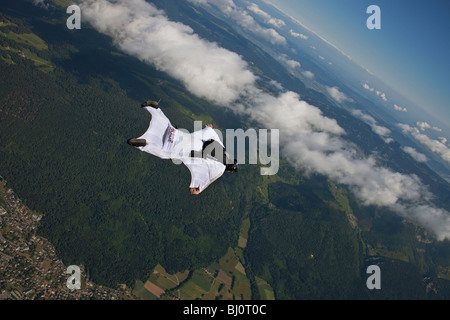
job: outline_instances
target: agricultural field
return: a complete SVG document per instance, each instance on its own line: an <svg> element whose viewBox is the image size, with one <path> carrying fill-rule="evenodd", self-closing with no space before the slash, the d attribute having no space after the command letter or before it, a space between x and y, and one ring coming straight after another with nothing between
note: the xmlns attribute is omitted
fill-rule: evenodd
<svg viewBox="0 0 450 320"><path fill-rule="evenodd" d="M194 300L198 299L205 300L247 300L251 299L250 281L246 275L244 266L238 257L240 248L229 248L227 254L219 260L204 268L191 271L186 270L185 272L172 275L167 273L162 266L158 265L145 283L137 280L134 290L136 295L144 299L171 299Z"/></svg>
<svg viewBox="0 0 450 320"><path fill-rule="evenodd" d="M146 300L165 299L198 300L250 300L252 296L251 282L246 273L244 251L246 246L250 224L250 219L247 218L242 221L237 246L233 248L230 247L224 256L211 264L203 268L192 270L187 270L174 274L169 274L161 265L157 265L150 276L145 282L141 281L137 281L133 292L139 297ZM273 288L267 282L260 278L256 278L255 283L261 299L270 300L275 300Z"/></svg>
<svg viewBox="0 0 450 320"><path fill-rule="evenodd" d="M10 55L18 55L19 57L33 61L34 65L40 70L44 72L52 72L56 66L51 62L39 56L40 53L48 51L48 44L42 39L34 33L26 33L14 32L6 29L13 28L13 31L17 25L7 20L0 21L0 38L3 38L7 41L2 41L2 45L0 45L0 50L4 52L4 54L0 53L0 57L7 63L12 65L16 64Z"/></svg>
<svg viewBox="0 0 450 320"><path fill-rule="evenodd" d="M245 269L245 260L243 250L246 244L250 223L249 219L245 219L242 224L239 236L238 246L235 249L230 247L225 255L217 261L204 268L193 270L187 270L174 274L169 274L161 265L157 265L150 276L145 282L141 281L137 281L134 289L134 293L141 298L146 300L165 299L198 300L248 300L252 298L252 294L250 282ZM262 299L274 300L274 292L270 285L262 279L257 278L255 282L260 295Z"/></svg>

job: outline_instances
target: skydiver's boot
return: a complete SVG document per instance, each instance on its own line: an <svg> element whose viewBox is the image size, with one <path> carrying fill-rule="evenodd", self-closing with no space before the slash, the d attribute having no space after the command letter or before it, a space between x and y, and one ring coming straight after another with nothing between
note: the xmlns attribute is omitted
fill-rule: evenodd
<svg viewBox="0 0 450 320"><path fill-rule="evenodd" d="M144 139L130 138L132 139L128 139L127 142L129 145L137 147L141 147L142 145L142 147L146 145L146 140Z"/></svg>
<svg viewBox="0 0 450 320"><path fill-rule="evenodd" d="M149 100L144 102L141 105L141 107L152 107L156 109L159 109L159 105L158 102Z"/></svg>

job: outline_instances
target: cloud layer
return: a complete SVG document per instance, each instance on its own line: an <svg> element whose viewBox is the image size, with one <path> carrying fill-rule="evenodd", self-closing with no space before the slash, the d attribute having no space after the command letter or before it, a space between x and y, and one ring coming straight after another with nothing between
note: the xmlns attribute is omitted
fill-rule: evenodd
<svg viewBox="0 0 450 320"><path fill-rule="evenodd" d="M377 96L381 97L381 98L385 103L388 100L385 93L381 92L380 90L376 90L368 85L368 83L363 83L362 85L364 89L365 89L371 92L375 92Z"/></svg>
<svg viewBox="0 0 450 320"><path fill-rule="evenodd" d="M291 36L302 39L307 40L309 37L303 34L295 32L294 30L290 29L290 31L289 32Z"/></svg>
<svg viewBox="0 0 450 320"><path fill-rule="evenodd" d="M402 130L405 134L409 133L418 141L432 151L438 155L444 160L450 163L450 150L446 144L447 141L446 138L442 137L438 140L432 139L425 134L420 131L424 131L428 127L432 128L439 129L439 128L429 126L427 123L422 122L418 122L418 127L412 127L407 124L397 124Z"/></svg>
<svg viewBox="0 0 450 320"><path fill-rule="evenodd" d="M396 111L407 112L407 108L406 107L402 107L396 104L394 104L394 108Z"/></svg>
<svg viewBox="0 0 450 320"><path fill-rule="evenodd" d="M381 126L378 125L376 120L371 116L366 114L359 110L354 109L356 110L352 110L352 114L365 122L371 127L372 131L379 135L386 143L390 143L394 140L390 137L391 132L388 128Z"/></svg>
<svg viewBox="0 0 450 320"><path fill-rule="evenodd" d="M183 24L169 20L162 11L143 0L117 0L113 3L106 0L79 0L83 13L83 19L89 22L99 31L112 37L116 46L123 51L140 59L169 74L183 83L191 93L232 110L238 114L247 116L252 121L265 128L276 128L280 130L280 145L283 157L289 161L294 167L307 173L317 173L325 175L337 182L348 186L361 200L364 204L387 207L403 216L415 219L433 230L439 239L450 238L450 223L448 211L432 207L428 204L432 196L416 176L401 174L386 168L377 166L375 158L362 156L352 144L343 139L345 132L334 119L326 118L318 108L301 100L299 95L291 91L284 91L277 96L272 96L258 88L256 84L257 77L250 71L247 63L237 54L199 37L191 28ZM231 0L214 3L231 13L247 18L243 14L244 10L233 5ZM335 88L330 88L330 94L336 99L349 99ZM251 25L253 22L249 19L245 24Z"/></svg>
<svg viewBox="0 0 450 320"><path fill-rule="evenodd" d="M415 149L411 147L403 147L402 149L417 161L420 162L424 162L428 161L428 158L423 154L419 152Z"/></svg>
<svg viewBox="0 0 450 320"><path fill-rule="evenodd" d="M257 23L247 10L236 5L233 0L187 0L195 4L206 5L214 5L227 17L232 19L236 23L244 29L265 40L275 45L286 45L287 43L286 39L282 36L273 28L266 28ZM282 26L284 22L278 19L274 19L256 6L249 6L249 8L252 12L264 17L267 21L266 22L276 26L278 28Z"/></svg>
<svg viewBox="0 0 450 320"><path fill-rule="evenodd" d="M286 25L286 24L283 20L274 18L269 15L269 14L262 10L261 10L257 4L252 3L252 4L247 7L248 10L259 16L264 19L264 22L273 26L277 28L280 28Z"/></svg>
<svg viewBox="0 0 450 320"><path fill-rule="evenodd" d="M326 87L328 94L335 100L340 103L347 101L352 102L353 100L345 95L343 92L339 91L339 88L335 86L333 87Z"/></svg>

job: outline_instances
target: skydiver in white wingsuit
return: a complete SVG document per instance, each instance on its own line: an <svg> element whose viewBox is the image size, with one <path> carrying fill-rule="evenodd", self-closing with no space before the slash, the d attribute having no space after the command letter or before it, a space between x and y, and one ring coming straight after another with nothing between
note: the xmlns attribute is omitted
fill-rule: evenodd
<svg viewBox="0 0 450 320"><path fill-rule="evenodd" d="M218 135L213 129L211 123L201 130L191 133L187 133L177 129L170 122L159 107L158 103L154 101L146 101L142 105L151 115L151 121L148 129L143 135L137 138L128 139L127 143L143 151L147 152L163 159L178 159L182 161L190 171L191 174L190 193L195 195L200 193L212 183L223 175L224 171L231 172L238 172L238 166L237 160L230 160L229 156L223 144Z"/></svg>

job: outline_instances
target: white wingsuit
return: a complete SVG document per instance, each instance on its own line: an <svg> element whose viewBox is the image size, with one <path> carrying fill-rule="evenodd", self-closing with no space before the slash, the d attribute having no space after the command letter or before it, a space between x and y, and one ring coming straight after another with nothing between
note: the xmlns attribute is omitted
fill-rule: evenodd
<svg viewBox="0 0 450 320"><path fill-rule="evenodd" d="M145 133L137 139L146 139L146 145L136 147L142 151L150 153L163 159L178 159L182 161L190 171L191 175L191 179L190 188L197 188L201 192L217 179L222 176L226 168L224 164L215 160L207 158L191 157L191 151L202 151L204 141L216 140L223 148L224 146L217 133L211 127L207 126L201 130L196 131L192 133L187 133L172 126L169 120L164 114L160 108L156 109L152 107L144 107L152 116L149 127Z"/></svg>

